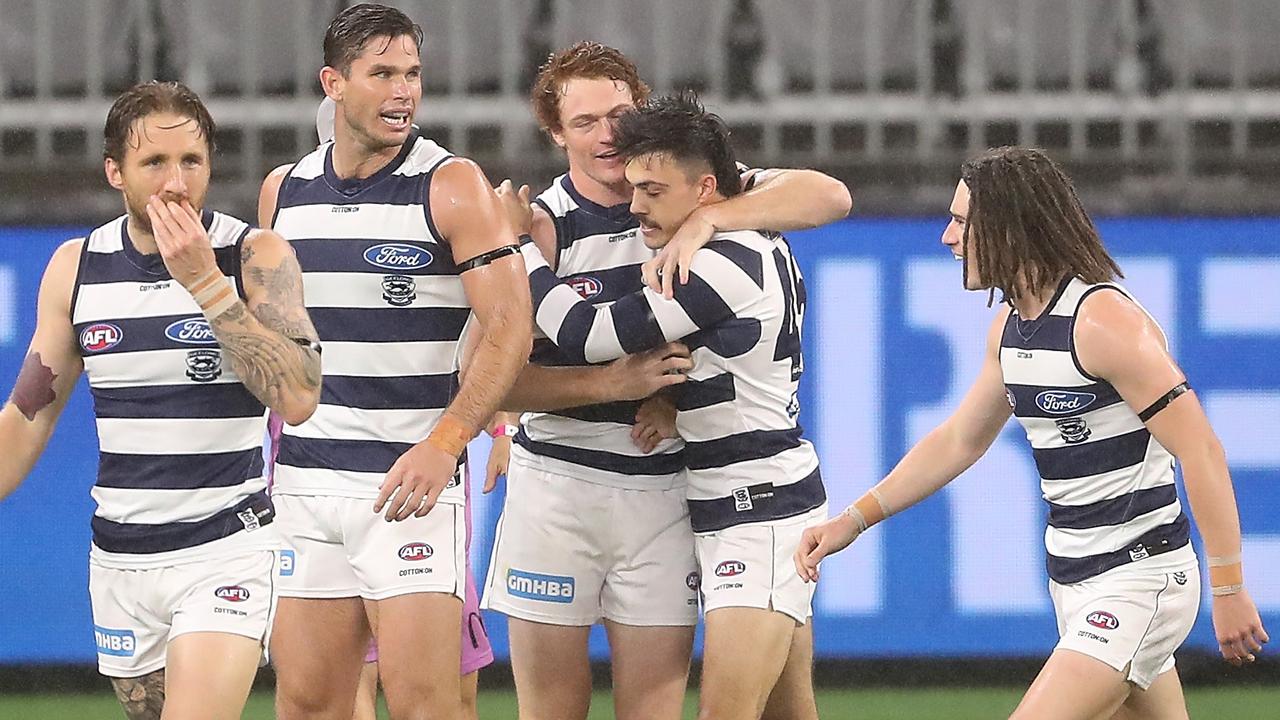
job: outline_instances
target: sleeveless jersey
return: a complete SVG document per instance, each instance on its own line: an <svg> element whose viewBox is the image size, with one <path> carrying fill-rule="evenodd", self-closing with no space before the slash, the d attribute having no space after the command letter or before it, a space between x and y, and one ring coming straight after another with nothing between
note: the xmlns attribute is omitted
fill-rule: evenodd
<svg viewBox="0 0 1280 720"><path fill-rule="evenodd" d="M1045 537L1049 577L1061 584L1076 583L1127 563L1143 561L1154 568L1171 569L1195 563L1189 540L1189 523L1180 506L1174 482L1174 457L1158 442L1110 383L1086 373L1078 361L1072 336L1080 303L1093 292L1128 292L1114 284L1090 285L1077 278L1066 278L1041 316L1027 321L1011 311L1001 338L1000 361L1008 398L1015 415L1027 433L1049 510Z"/></svg>
<svg viewBox="0 0 1280 720"><path fill-rule="evenodd" d="M432 221L428 204L431 175L451 154L414 131L394 160L366 179L339 178L332 167L332 142L325 143L295 164L281 184L273 227L292 243L302 270L306 305L324 347L322 395L316 413L301 426L283 428L274 474L274 493L375 498L386 473L402 453L425 438L457 392L460 340L471 312L452 253ZM464 503L460 475L456 475L438 501L453 504Z"/></svg>
<svg viewBox="0 0 1280 720"><path fill-rule="evenodd" d="M599 484L630 489L666 489L682 485L682 440L664 440L651 454L642 454L629 435L641 402L619 401L583 407L523 414L513 450L525 464L554 473ZM601 307L642 288L641 265L655 256L638 233L638 222L630 212L628 202L606 208L582 196L565 173L535 200L553 219L557 237L557 273L586 300ZM549 366L583 365L559 350L550 339L536 338L531 362Z"/></svg>
<svg viewBox="0 0 1280 720"><path fill-rule="evenodd" d="M126 216L95 229L84 241L71 305L72 321L94 402L101 457L93 495L98 507L92 521L94 559L105 566L151 567L206 557L216 549L256 550L278 548L273 519L263 476L262 441L266 424L264 405L245 388L225 359L205 317L187 290L171 278L159 254L143 255L129 241ZM250 226L230 216L208 211L202 214L219 268L243 297L239 253Z"/></svg>

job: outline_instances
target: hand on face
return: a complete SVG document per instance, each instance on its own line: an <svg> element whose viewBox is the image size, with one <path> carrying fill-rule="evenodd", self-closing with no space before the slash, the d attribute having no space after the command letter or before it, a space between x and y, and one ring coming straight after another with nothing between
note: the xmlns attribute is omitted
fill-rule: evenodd
<svg viewBox="0 0 1280 720"><path fill-rule="evenodd" d="M191 285L216 269L216 262L208 235L204 228L199 214L185 198L180 202L173 199L164 200L161 196L152 195L147 202L146 211L159 252L171 276L189 290Z"/></svg>

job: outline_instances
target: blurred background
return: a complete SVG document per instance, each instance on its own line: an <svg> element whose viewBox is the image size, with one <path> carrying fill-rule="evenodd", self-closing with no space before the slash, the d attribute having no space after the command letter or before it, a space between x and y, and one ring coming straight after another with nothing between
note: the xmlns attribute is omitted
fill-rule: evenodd
<svg viewBox="0 0 1280 720"><path fill-rule="evenodd" d="M1042 146L1069 168L1134 292L1162 323L1227 450L1240 501L1249 587L1273 633L1280 633L1280 302L1280 5L1266 0L408 0L395 3L423 25L424 90L418 123L429 137L480 163L492 180L511 177L540 189L565 168L564 157L539 134L525 99L533 74L549 52L582 39L596 39L626 51L658 93L692 86L732 126L739 159L758 167L813 166L845 180L854 192L853 218L791 237L810 288L802 421L820 451L833 509L855 499L958 402L977 369L990 312L985 296L961 291L959 265L937 244L961 159L991 145ZM143 78L181 79L202 94L220 127L210 206L251 219L262 176L314 147L322 32L342 0L0 0L0 379L13 383L33 327L38 279L55 245L119 214L122 202L102 178L101 127L114 94ZM982 462L937 497L870 533L826 566L814 605L823 717L996 717L1008 712L1057 638L1043 567L1043 510L1031 457L1020 431L1011 424ZM0 508L0 717L119 717L104 680L95 677L86 566L96 445L88 393L79 391L34 476ZM1280 718L1280 665L1266 658L1248 671L1230 671L1217 659L1206 597L1202 617L1179 660L1197 717ZM473 571L483 578L502 492L476 501ZM483 680L493 717L511 717L509 671L500 666ZM44 707L52 689L91 704ZM505 655L505 621L487 618L500 655ZM269 716L269 690L263 689L249 715ZM487 447L478 441L471 451L482 467ZM611 717L603 700L592 717Z"/></svg>

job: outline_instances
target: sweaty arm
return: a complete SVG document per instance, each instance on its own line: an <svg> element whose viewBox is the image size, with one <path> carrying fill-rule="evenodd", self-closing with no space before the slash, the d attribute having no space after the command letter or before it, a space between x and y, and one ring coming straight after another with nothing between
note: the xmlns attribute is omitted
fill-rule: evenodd
<svg viewBox="0 0 1280 720"><path fill-rule="evenodd" d="M1012 412L1006 397L999 360L1000 339L1009 310L1006 306L998 313L988 333L985 359L977 378L957 408L947 419L918 442L883 480L843 511L825 522L806 530L794 558L798 574L807 581L818 580L818 565L823 558L846 547L868 528L932 495L970 467L984 454L999 434Z"/></svg>
<svg viewBox="0 0 1280 720"><path fill-rule="evenodd" d="M82 245L80 240L66 242L55 252L47 267L39 290L36 327L26 356L11 394L0 412L0 444L5 450L0 456L0 500L13 492L30 471L42 453L83 369L83 362L78 352L71 317L71 297Z"/></svg>
<svg viewBox="0 0 1280 720"><path fill-rule="evenodd" d="M851 193L843 182L817 171L806 169L767 169L746 171L743 175L746 190L723 201L701 207L693 213L720 231L764 229L782 232L818 227L846 217L852 208Z"/></svg>
<svg viewBox="0 0 1280 720"><path fill-rule="evenodd" d="M475 316L477 340L458 392L440 421L468 440L482 430L500 406L528 358L532 336L530 299L523 260L515 248L517 241L495 193L480 168L471 161L456 157L444 163L435 173L430 188L430 205L435 223L450 245L455 263L465 268L461 282Z"/></svg>
<svg viewBox="0 0 1280 720"><path fill-rule="evenodd" d="M1240 521L1225 454L1195 394L1187 385L1185 376L1168 352L1165 336L1148 314L1120 292L1101 291L1090 294L1081 304L1075 329L1076 353L1084 370L1111 383L1129 406L1142 418L1153 437L1177 458L1182 467L1184 485L1203 541L1214 598L1214 620L1224 657L1234 662L1250 660L1260 647L1254 638L1266 641L1256 610L1244 589Z"/></svg>
<svg viewBox="0 0 1280 720"><path fill-rule="evenodd" d="M988 332L984 361L976 379L955 411L941 424L916 443L887 476L850 509L862 513L867 528L889 515L905 509L932 495L973 465L987 450L1003 428L1011 414L1005 391L999 360L1000 339L1009 310L1006 306L998 313Z"/></svg>
<svg viewBox="0 0 1280 720"><path fill-rule="evenodd" d="M621 298L609 306L597 307L587 302L552 272L532 242L522 247L535 306L535 323L573 362L598 363L654 348L683 338L700 330L711 328L756 300L762 291L753 279L720 250L719 243L735 244L728 240L714 241L694 255L690 282L679 289L671 300L647 288Z"/></svg>
<svg viewBox="0 0 1280 720"><path fill-rule="evenodd" d="M645 263L642 272L645 284L669 298L673 295L674 281L678 273L681 284L688 282L688 272L695 252L707 244L717 231L762 229L782 232L817 227L846 217L851 209L851 196L847 187L839 181L813 170L770 170L747 170L742 175L745 191L719 202L698 207L686 220L665 247L650 261Z"/></svg>

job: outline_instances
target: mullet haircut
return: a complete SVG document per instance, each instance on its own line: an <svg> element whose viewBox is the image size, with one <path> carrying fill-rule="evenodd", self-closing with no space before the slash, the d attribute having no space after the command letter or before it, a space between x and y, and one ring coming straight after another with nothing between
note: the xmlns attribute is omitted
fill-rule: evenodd
<svg viewBox="0 0 1280 720"><path fill-rule="evenodd" d="M614 148L624 160L652 154L666 155L682 165L698 164L709 168L716 179L718 192L727 198L743 191L734 152L729 141L730 132L724 121L716 114L707 112L694 92L686 91L676 95L656 97L619 117L614 134Z"/></svg>

